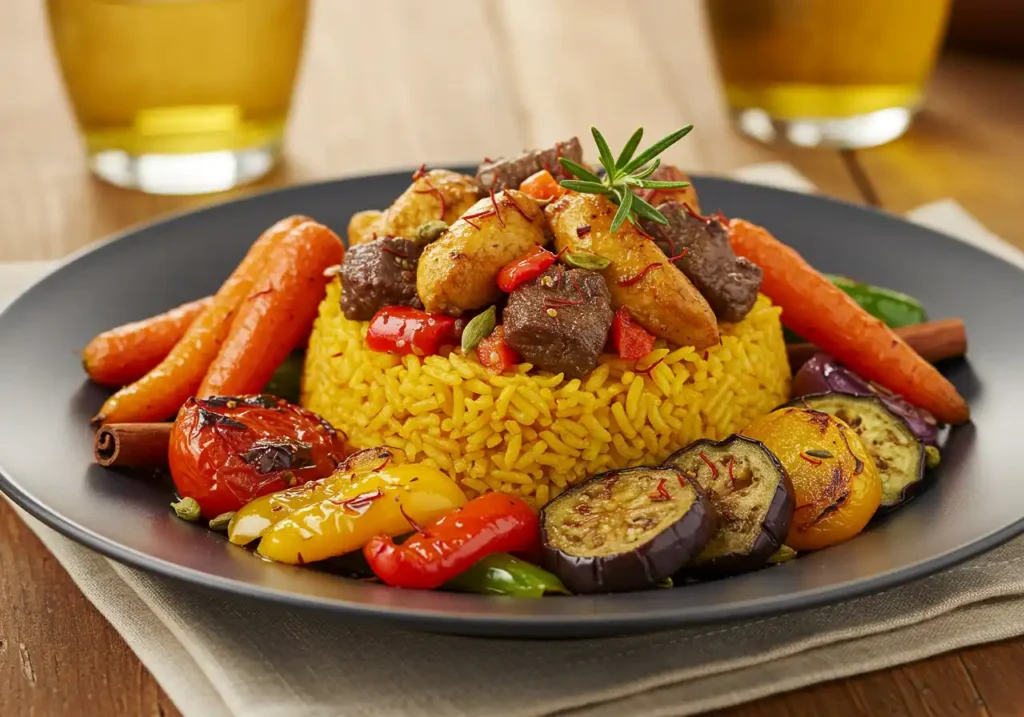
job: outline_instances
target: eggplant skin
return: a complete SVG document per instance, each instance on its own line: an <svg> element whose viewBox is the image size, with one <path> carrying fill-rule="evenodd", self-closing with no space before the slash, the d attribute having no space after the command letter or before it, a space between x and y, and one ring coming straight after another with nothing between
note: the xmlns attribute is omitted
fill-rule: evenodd
<svg viewBox="0 0 1024 717"><path fill-rule="evenodd" d="M541 512L541 564L559 578L571 592L581 594L627 592L650 588L670 577L702 551L717 530L718 516L710 500L697 483L686 479L678 469L661 467L638 467L599 474L573 487L549 503ZM628 478L630 474L650 471L670 471L694 490L694 499L689 509L671 525L647 541L632 549L607 555L595 556L572 555L553 545L550 532L551 508L560 500L566 499L598 482L617 476Z"/></svg>
<svg viewBox="0 0 1024 717"><path fill-rule="evenodd" d="M780 407L808 408L826 413L840 420L835 408L829 409L827 405L838 403L851 412L859 412L862 417L868 410L888 418L892 424L888 434L894 431L903 434L905 443L895 443L896 448L902 452L905 447L909 458L917 464L910 471L910 475L902 477L896 474L891 466L881 459L880 452L884 446L867 435L861 424L851 425L852 418L847 414L845 421L861 439L875 464L882 482L882 497L879 512L888 512L902 505L914 497L924 483L926 464L925 442L915 430L913 425L903 416L895 412L878 395L863 395L832 391L804 395Z"/></svg>
<svg viewBox="0 0 1024 717"><path fill-rule="evenodd" d="M795 508L794 490L784 467L777 457L761 441L734 434L720 441L701 439L676 452L665 461L665 466L677 466L677 462L683 455L708 448L728 450L729 446L737 443L746 444L760 451L770 462L780 478L761 522L759 531L746 551L731 553L715 557L703 562L692 561L682 569L683 577L718 578L758 569L764 566L783 544L789 532ZM727 520L721 519L719 530L727 530ZM702 487L709 496L714 496L713 492ZM713 505L715 498L709 497Z"/></svg>

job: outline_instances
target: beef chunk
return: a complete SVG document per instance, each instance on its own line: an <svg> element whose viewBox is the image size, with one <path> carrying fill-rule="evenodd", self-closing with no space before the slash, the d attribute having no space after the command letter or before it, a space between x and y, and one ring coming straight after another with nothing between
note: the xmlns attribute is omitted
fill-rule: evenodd
<svg viewBox="0 0 1024 717"><path fill-rule="evenodd" d="M686 250L686 254L674 263L703 295L721 322L737 322L747 315L756 300L762 279L762 269L742 257L737 257L731 248L726 229L714 218L704 219L690 211L681 203L669 200L656 207L668 221L668 226L645 221L644 226L667 256L676 256Z"/></svg>
<svg viewBox="0 0 1024 717"><path fill-rule="evenodd" d="M423 309L416 290L417 263L422 249L412 240L402 238L385 237L350 247L346 253L341 268L342 293L340 303L346 318L352 320L369 321L382 307L399 305Z"/></svg>
<svg viewBox="0 0 1024 717"><path fill-rule="evenodd" d="M517 189L524 180L543 169L548 169L556 179L561 180L571 178L558 161L558 157L565 157L582 164L582 148L578 139L574 137L564 142L557 142L553 148L525 152L516 158L498 160L481 164L476 175L476 180L481 189L486 192L493 188L498 191L508 188Z"/></svg>
<svg viewBox="0 0 1024 717"><path fill-rule="evenodd" d="M606 343L613 316L609 291L602 276L598 272L554 266L537 278L519 286L510 295L503 316L506 343L530 363L550 373L563 373L566 379L583 378L593 370Z"/></svg>

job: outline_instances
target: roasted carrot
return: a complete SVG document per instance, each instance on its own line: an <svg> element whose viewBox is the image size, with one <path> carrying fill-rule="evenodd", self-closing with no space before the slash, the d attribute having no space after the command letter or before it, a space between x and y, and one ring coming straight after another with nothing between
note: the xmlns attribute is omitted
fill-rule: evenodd
<svg viewBox="0 0 1024 717"><path fill-rule="evenodd" d="M969 419L969 408L954 386L885 324L869 314L844 292L811 266L793 249L774 238L767 230L744 220L733 219L729 226L730 241L735 252L761 267L764 274L762 290L773 302L782 307L784 324L861 375L899 394L912 403L928 410L940 420L954 425Z"/></svg>
<svg viewBox="0 0 1024 717"><path fill-rule="evenodd" d="M208 371L197 393L199 397L218 395L233 396L260 392L276 369L309 332L330 279L324 276L325 269L342 262L344 250L341 240L329 228L314 222L307 222L292 229L272 250L264 273L255 286L253 292L234 317L228 336Z"/></svg>
<svg viewBox="0 0 1024 717"><path fill-rule="evenodd" d="M82 351L82 363L87 374L93 381L106 386L121 387L140 379L161 362L179 341L193 322L212 303L212 296L183 304L169 311L143 320L122 325L99 334L90 341Z"/></svg>
<svg viewBox="0 0 1024 717"><path fill-rule="evenodd" d="M546 170L542 170L529 177L521 183L518 190L539 201L552 201L559 198L568 191L561 186L551 173Z"/></svg>
<svg viewBox="0 0 1024 717"><path fill-rule="evenodd" d="M231 319L252 292L252 288L264 270L269 255L278 242L294 227L310 219L294 215L280 221L265 231L252 246L242 261L216 293L210 305L194 321L181 339L160 363L142 378L117 392L106 401L92 421L95 426L108 422L122 423L160 421L175 415L185 400L194 395L225 339L231 326Z"/></svg>

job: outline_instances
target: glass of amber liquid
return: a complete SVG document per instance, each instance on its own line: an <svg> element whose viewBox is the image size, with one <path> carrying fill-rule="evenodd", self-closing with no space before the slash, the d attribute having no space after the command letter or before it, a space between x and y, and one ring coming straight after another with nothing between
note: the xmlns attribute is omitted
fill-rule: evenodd
<svg viewBox="0 0 1024 717"><path fill-rule="evenodd" d="M707 15L729 106L740 131L764 142L780 140L796 145L848 148L876 146L903 135L922 100L924 87L943 39L951 0L705 0Z"/></svg>
<svg viewBox="0 0 1024 717"><path fill-rule="evenodd" d="M120 186L160 194L194 194L225 190L265 175L277 162L300 58L307 18L308 0L47 0L51 33L68 94L85 141L90 169L102 179Z"/></svg>

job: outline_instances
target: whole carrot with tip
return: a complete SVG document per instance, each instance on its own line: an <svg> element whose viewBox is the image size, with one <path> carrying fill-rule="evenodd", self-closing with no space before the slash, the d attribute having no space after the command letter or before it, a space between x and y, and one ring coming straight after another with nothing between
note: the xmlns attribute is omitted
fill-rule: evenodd
<svg viewBox="0 0 1024 717"><path fill-rule="evenodd" d="M110 397L92 420L93 424L161 421L174 415L187 399L195 394L211 364L218 354L231 326L231 319L252 292L252 288L265 269L268 257L275 246L291 229L310 219L294 215L280 221L265 231L252 246L242 261L220 288L209 305L192 323L182 338L159 364L139 380L123 388Z"/></svg>
<svg viewBox="0 0 1024 717"><path fill-rule="evenodd" d="M274 247L269 255L266 270L254 286L252 294L243 304L234 317L230 331L216 358L210 366L197 394L201 398L216 395L232 396L256 393L262 390L277 368L309 333L329 281L324 275L326 269L341 263L344 252L342 241L326 226L311 221L292 228Z"/></svg>
<svg viewBox="0 0 1024 717"><path fill-rule="evenodd" d="M122 387L143 377L166 357L198 316L212 304L212 296L183 304L164 313L139 321L130 323L102 332L92 339L82 351L82 362L87 375L95 382L107 386Z"/></svg>
<svg viewBox="0 0 1024 717"><path fill-rule="evenodd" d="M783 322L790 328L862 376L899 394L912 403L929 411L942 422L953 424L963 423L969 419L969 410L966 402L953 385L882 321L870 315L841 289L812 267L793 249L773 237L766 229L741 219L734 219L729 222L730 243L736 253L761 267L764 273L762 291L783 309Z"/></svg>

